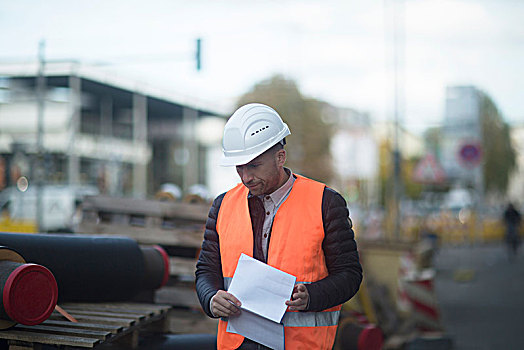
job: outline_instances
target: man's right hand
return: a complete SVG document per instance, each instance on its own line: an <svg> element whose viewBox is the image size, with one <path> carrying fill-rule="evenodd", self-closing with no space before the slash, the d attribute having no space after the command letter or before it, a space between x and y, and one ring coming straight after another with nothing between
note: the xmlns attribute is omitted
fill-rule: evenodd
<svg viewBox="0 0 524 350"><path fill-rule="evenodd" d="M223 290L219 290L211 299L210 303L211 313L217 317L228 317L232 315L236 315L240 313L240 309L241 303L235 296Z"/></svg>

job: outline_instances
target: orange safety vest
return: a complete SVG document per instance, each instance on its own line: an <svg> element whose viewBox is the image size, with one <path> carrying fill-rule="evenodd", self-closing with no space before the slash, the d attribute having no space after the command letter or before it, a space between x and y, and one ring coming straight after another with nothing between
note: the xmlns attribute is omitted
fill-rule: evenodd
<svg viewBox="0 0 524 350"><path fill-rule="evenodd" d="M274 219L268 251L268 264L283 271L296 276L296 283L311 283L326 277L328 273L322 248L324 236L322 216L322 198L325 185L298 175L289 196L279 208ZM241 253L253 257L253 234L248 205L248 190L243 184L239 184L224 195L217 219L217 230L219 237L222 269L226 291L233 276ZM287 311L282 320L285 332L285 346L287 350L300 349L332 349L335 337L341 305L319 312L297 312ZM218 350L239 348L244 339L242 335L226 332L227 320L221 319L218 327L217 342Z"/></svg>

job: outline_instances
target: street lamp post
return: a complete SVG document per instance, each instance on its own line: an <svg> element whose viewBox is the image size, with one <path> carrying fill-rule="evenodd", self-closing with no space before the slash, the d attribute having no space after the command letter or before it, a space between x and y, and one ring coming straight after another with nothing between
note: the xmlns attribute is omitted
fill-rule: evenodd
<svg viewBox="0 0 524 350"><path fill-rule="evenodd" d="M43 223L43 194L44 190L43 187L45 179L44 178L43 156L44 152L43 140L44 128L44 115L46 87L45 72L45 59L44 57L45 41L41 40L39 44L38 59L38 64L39 62L36 88L37 92L37 123L36 162L35 173L36 195L36 222L38 232L42 231Z"/></svg>

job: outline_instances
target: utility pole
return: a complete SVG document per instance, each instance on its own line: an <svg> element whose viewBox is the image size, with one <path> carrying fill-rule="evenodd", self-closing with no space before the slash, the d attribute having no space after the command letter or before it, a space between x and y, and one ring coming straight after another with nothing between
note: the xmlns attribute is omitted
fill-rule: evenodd
<svg viewBox="0 0 524 350"><path fill-rule="evenodd" d="M44 55L45 45L45 41L41 40L39 44L38 57L38 71L36 88L37 96L37 131L36 154L35 180L36 184L36 223L38 232L42 232L43 222L43 195L44 191L43 187L45 180L45 175L43 163L44 149L43 143L44 129L44 114L46 89L45 70L45 59Z"/></svg>
<svg viewBox="0 0 524 350"><path fill-rule="evenodd" d="M392 197L389 202L393 222L392 226L394 240L401 238L401 210L400 205L402 194L402 155L400 141L401 121L403 117L405 100L404 91L404 73L405 27L405 5L404 0L385 0L386 12L386 20L391 20L391 27L386 26L386 34L392 33L392 40L393 80L392 86L393 92L393 148L391 156L393 165L393 189ZM391 15L388 9L388 1L391 8Z"/></svg>
<svg viewBox="0 0 524 350"><path fill-rule="evenodd" d="M402 191L401 166L402 157L400 145L400 125L404 110L404 36L404 0L398 0L394 8L394 46L395 88L395 139L394 162L394 177L395 175L394 190L396 207L395 228L395 238L398 240L401 236L401 212L400 203Z"/></svg>

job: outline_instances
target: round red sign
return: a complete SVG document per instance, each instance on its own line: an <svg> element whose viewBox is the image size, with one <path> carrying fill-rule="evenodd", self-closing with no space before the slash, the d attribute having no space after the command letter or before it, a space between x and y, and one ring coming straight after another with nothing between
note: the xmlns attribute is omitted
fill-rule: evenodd
<svg viewBox="0 0 524 350"><path fill-rule="evenodd" d="M480 164L482 157L482 151L480 145L475 143L467 143L462 145L459 152L459 157L462 164L467 167L474 167Z"/></svg>

